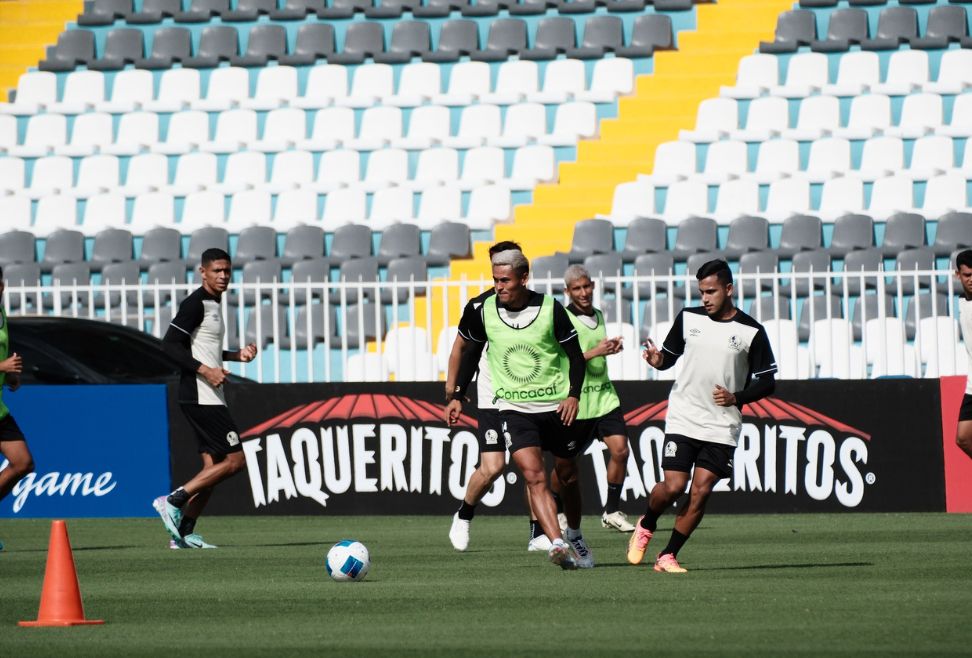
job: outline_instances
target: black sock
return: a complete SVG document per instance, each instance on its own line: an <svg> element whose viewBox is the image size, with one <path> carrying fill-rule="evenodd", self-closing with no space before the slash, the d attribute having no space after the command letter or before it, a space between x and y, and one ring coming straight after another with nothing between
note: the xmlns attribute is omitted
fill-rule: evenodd
<svg viewBox="0 0 972 658"><path fill-rule="evenodd" d="M196 523L196 519L192 517L183 516L179 528L180 535L184 537L188 535L193 533Z"/></svg>
<svg viewBox="0 0 972 658"><path fill-rule="evenodd" d="M687 540L688 540L689 536L685 535L674 529L673 530L668 545L659 554L672 554L674 558Z"/></svg>
<svg viewBox="0 0 972 658"><path fill-rule="evenodd" d="M608 514L618 511L621 492L623 487L623 483L609 483L607 485L607 497L604 511Z"/></svg>
<svg viewBox="0 0 972 658"><path fill-rule="evenodd" d="M458 518L464 520L470 521L473 519L475 512L475 504L471 505L463 501L458 511Z"/></svg>
<svg viewBox="0 0 972 658"><path fill-rule="evenodd" d="M186 492L184 488L180 487L173 492L166 498L168 503L180 509L187 503L191 496Z"/></svg>
<svg viewBox="0 0 972 658"><path fill-rule="evenodd" d="M537 519L530 519L530 538L531 540L540 536L544 534Z"/></svg>
<svg viewBox="0 0 972 658"><path fill-rule="evenodd" d="M559 494L557 493L552 493L553 498L556 506L556 510L558 514L563 513L564 509L563 507L563 503Z"/></svg>
<svg viewBox="0 0 972 658"><path fill-rule="evenodd" d="M640 526L652 532L656 531L657 524L657 520L660 515L652 511L649 506L640 521Z"/></svg>

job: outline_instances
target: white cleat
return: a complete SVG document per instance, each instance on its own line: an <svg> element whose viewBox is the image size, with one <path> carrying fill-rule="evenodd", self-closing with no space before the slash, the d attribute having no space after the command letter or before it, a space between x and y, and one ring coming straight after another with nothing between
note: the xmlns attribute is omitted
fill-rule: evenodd
<svg viewBox="0 0 972 658"><path fill-rule="evenodd" d="M450 541L455 550L460 551L464 551L468 548L470 532L470 521L458 518L458 512L453 517L452 525L449 534Z"/></svg>
<svg viewBox="0 0 972 658"><path fill-rule="evenodd" d="M558 513L558 522L560 529L562 533L566 531L568 527L568 523L566 515L563 513Z"/></svg>
<svg viewBox="0 0 972 658"><path fill-rule="evenodd" d="M592 552L586 543L581 534L578 533L575 537L566 539L572 548L577 568L593 568L595 564Z"/></svg>
<svg viewBox="0 0 972 658"><path fill-rule="evenodd" d="M528 544L528 552L548 552L552 545L549 539L544 535L535 537L530 540Z"/></svg>
<svg viewBox="0 0 972 658"><path fill-rule="evenodd" d="M548 559L553 563L565 570L573 570L577 568L577 564L572 557L569 545L562 538L557 538L551 543L551 547L548 551Z"/></svg>
<svg viewBox="0 0 972 658"><path fill-rule="evenodd" d="M635 528L627 519L625 514L620 511L616 511L610 514L603 512L601 519L601 525L605 528L613 528L623 533L633 532Z"/></svg>

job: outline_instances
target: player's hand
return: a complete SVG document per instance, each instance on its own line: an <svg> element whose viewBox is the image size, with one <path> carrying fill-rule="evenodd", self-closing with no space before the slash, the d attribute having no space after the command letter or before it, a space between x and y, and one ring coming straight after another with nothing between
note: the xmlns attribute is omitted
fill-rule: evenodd
<svg viewBox="0 0 972 658"><path fill-rule="evenodd" d="M612 339L613 345L613 350L610 354L616 354L622 352L624 348L623 341L623 337L618 336Z"/></svg>
<svg viewBox="0 0 972 658"><path fill-rule="evenodd" d="M20 388L21 382L20 375L17 373L9 373L6 378L6 383L8 388L12 393Z"/></svg>
<svg viewBox="0 0 972 658"><path fill-rule="evenodd" d="M448 426L455 426L459 421L462 411L462 403L460 400L452 399L447 403L445 410L445 420Z"/></svg>
<svg viewBox="0 0 972 658"><path fill-rule="evenodd" d="M238 353L240 362L247 363L251 361L256 357L258 350L257 346L253 343L251 343L242 348Z"/></svg>
<svg viewBox="0 0 972 658"><path fill-rule="evenodd" d="M578 398L572 397L567 397L558 406L557 410L562 422L566 426L570 426L577 417L579 402Z"/></svg>
<svg viewBox="0 0 972 658"><path fill-rule="evenodd" d="M734 394L720 385L716 385L713 391L713 399L717 405L725 407L734 406L737 402Z"/></svg>
<svg viewBox="0 0 972 658"><path fill-rule="evenodd" d="M219 388L225 381L227 376L230 374L229 371L222 368L214 368L203 365L200 373L209 384L215 388Z"/></svg>
<svg viewBox="0 0 972 658"><path fill-rule="evenodd" d="M651 338L647 338L643 345L642 357L650 365L658 369L662 365L663 357L659 349L655 345Z"/></svg>
<svg viewBox="0 0 972 658"><path fill-rule="evenodd" d="M0 372L9 373L20 373L22 370L22 359L19 354L14 353L6 359L0 362Z"/></svg>

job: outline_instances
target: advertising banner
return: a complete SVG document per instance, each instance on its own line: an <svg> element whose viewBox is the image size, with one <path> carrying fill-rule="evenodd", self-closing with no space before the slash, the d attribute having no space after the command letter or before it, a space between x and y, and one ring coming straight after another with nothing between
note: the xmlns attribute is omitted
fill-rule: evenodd
<svg viewBox="0 0 972 658"><path fill-rule="evenodd" d="M169 490L168 430L165 385L73 385L69 386L25 386L13 393L4 390L4 399L25 436L35 463L35 472L26 476L0 504L0 518L75 517L146 517L154 515L151 504L153 498ZM0 470L8 463L0 455Z"/></svg>
<svg viewBox="0 0 972 658"><path fill-rule="evenodd" d="M966 376L954 376L940 378L943 438L944 467L946 486L946 508L948 512L972 513L972 460L956 445L956 439L959 411L966 388Z"/></svg>
<svg viewBox="0 0 972 658"><path fill-rule="evenodd" d="M220 486L209 505L208 512L231 514L451 514L457 508L478 458L474 403L466 404L464 420L452 429L443 422L442 383L243 385L226 388L230 411L239 425L248 470ZM745 407L740 442L735 454L733 476L720 482L709 508L720 512L885 511L939 511L945 509L940 391L936 380L780 382L773 397ZM631 451L622 500L625 511L640 513L650 488L659 480L669 382L622 382L617 385L628 426ZM174 484L188 480L200 467L197 444L176 403L170 398ZM596 441L580 459L585 513L599 513L606 494L607 451ZM524 512L522 480L512 464L482 502L499 513L519 514Z"/></svg>

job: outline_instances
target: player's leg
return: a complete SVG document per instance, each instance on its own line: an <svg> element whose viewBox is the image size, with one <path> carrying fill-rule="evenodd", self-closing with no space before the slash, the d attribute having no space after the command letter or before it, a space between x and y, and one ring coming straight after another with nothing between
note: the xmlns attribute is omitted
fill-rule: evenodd
<svg viewBox="0 0 972 658"><path fill-rule="evenodd" d="M668 543L659 554L654 567L654 571L673 573L684 573L686 570L680 566L677 560L677 554L699 524L704 514L705 506L710 495L715 485L723 476L698 465L695 469L688 499L684 508L678 513L671 536Z"/></svg>
<svg viewBox="0 0 972 658"><path fill-rule="evenodd" d="M21 479L34 470L34 462L26 441L19 439L14 440L3 438L0 442L0 452L9 464L0 473L0 501L8 494Z"/></svg>
<svg viewBox="0 0 972 658"><path fill-rule="evenodd" d="M601 521L603 527L611 527L621 532L630 532L634 530L634 526L628 521L624 513L619 510L621 493L623 489L629 455L628 440L626 434L613 434L603 439L610 455L607 468L607 495Z"/></svg>
<svg viewBox="0 0 972 658"><path fill-rule="evenodd" d="M572 457L568 458L555 456L554 473L560 483L561 496L564 502L565 515L567 520L567 527L564 531L564 538L572 545L576 558L577 566L581 568L594 568L594 558L592 552L583 537L580 528L582 515L581 510L582 500L579 482L579 475L576 459Z"/></svg>
<svg viewBox="0 0 972 658"><path fill-rule="evenodd" d="M463 500L458 511L453 516L449 534L450 541L456 550L463 551L468 547L471 521L474 517L476 506L486 494L497 478L502 474L506 464L505 451L505 442L500 441L501 431L501 423L498 411L487 409L479 409L478 413L479 463L469 478Z"/></svg>
<svg viewBox="0 0 972 658"><path fill-rule="evenodd" d="M530 521L530 539L528 543L528 551L532 552L537 551L547 552L551 547L551 542L544 533L541 527L529 493L529 489L524 488L524 500L529 511ZM556 474L551 472L551 481Z"/></svg>
<svg viewBox="0 0 972 658"><path fill-rule="evenodd" d="M972 457L972 420L960 420L958 424L956 436L956 443L960 449L970 457Z"/></svg>
<svg viewBox="0 0 972 658"><path fill-rule="evenodd" d="M555 505L557 514L558 524L562 532L566 530L568 526L567 517L564 510L564 503L561 493L561 484L557 476L556 469L552 469L550 473L549 486Z"/></svg>
<svg viewBox="0 0 972 658"><path fill-rule="evenodd" d="M196 522L203 512L212 494L213 488L209 487L201 490L193 494L183 509L182 519L179 528L183 541L170 540L170 548L215 548L215 546L205 542L199 534L195 532ZM213 464L215 459L222 459L222 455L215 458L210 453L200 453L204 468Z"/></svg>

